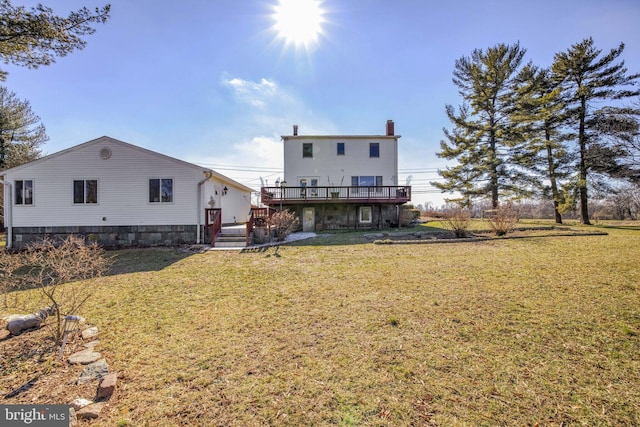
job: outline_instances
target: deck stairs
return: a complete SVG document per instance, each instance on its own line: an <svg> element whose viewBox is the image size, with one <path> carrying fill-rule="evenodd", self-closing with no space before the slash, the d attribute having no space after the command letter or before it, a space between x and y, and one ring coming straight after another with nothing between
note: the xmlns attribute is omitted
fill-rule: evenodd
<svg viewBox="0 0 640 427"><path fill-rule="evenodd" d="M227 249L246 248L246 226L244 225L233 226L223 226L220 233L216 236L214 248Z"/></svg>

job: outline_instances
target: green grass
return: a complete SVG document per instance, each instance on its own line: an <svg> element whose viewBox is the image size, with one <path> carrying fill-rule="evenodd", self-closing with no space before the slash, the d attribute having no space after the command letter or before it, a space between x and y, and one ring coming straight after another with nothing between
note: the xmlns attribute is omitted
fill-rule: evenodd
<svg viewBox="0 0 640 427"><path fill-rule="evenodd" d="M103 286L81 314L101 328L101 350L121 379L117 399L111 399L109 412L91 425L230 426L287 425L389 426L602 425L640 425L640 268L640 229L608 227L608 236L553 237L439 245L365 245L357 234L342 234L281 246L276 257L273 249L251 252L212 252L190 255L171 250L119 251L113 274L101 279Z"/></svg>

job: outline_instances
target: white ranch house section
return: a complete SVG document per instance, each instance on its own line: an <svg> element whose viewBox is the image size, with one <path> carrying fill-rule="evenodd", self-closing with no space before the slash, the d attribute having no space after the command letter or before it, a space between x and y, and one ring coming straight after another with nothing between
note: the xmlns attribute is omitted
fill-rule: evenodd
<svg viewBox="0 0 640 427"><path fill-rule="evenodd" d="M191 243L199 243L203 240L206 208L222 208L222 223L244 223L251 209L251 189L212 170L183 161L105 136L45 157L21 166L0 172L0 177L4 183L5 225L8 229L8 245L22 246L37 235L83 234L110 246L124 246Z"/></svg>

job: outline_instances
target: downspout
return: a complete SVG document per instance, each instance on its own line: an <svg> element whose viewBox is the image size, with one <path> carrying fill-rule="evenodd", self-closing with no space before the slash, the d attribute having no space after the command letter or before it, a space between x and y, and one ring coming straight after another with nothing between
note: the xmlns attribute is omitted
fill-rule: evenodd
<svg viewBox="0 0 640 427"><path fill-rule="evenodd" d="M209 170L204 171L205 178L198 182L197 187L197 240L196 244L201 244L201 219L202 197L202 185L210 179L213 175L213 171Z"/></svg>
<svg viewBox="0 0 640 427"><path fill-rule="evenodd" d="M4 205L5 209L4 211L4 215L7 220L5 226L7 230L6 240L6 244L5 248L9 250L12 246L12 191L11 184L3 180L5 179L0 178L0 183L7 187L8 191L4 191Z"/></svg>

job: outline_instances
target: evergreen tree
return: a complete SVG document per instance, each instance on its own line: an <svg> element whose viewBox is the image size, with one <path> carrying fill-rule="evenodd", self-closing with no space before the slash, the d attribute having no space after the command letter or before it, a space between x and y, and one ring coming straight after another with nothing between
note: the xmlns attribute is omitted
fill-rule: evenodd
<svg viewBox="0 0 640 427"><path fill-rule="evenodd" d="M73 51L82 49L87 45L82 36L93 34L95 30L91 25L95 23L105 23L109 17L110 5L95 9L94 14L85 7L69 14L66 18L55 15L51 8L39 4L35 7L28 10L24 7L11 5L10 0L0 0L0 57L6 63L35 68L55 62L56 56L65 56ZM0 80L5 80L7 73L0 70Z"/></svg>
<svg viewBox="0 0 640 427"><path fill-rule="evenodd" d="M563 92L572 124L577 131L577 150L578 154L577 175L577 183L579 192L581 220L583 224L589 224L587 184L590 170L609 174L621 171L615 169L620 166L619 159L624 153L617 147L608 144L606 137L615 134L602 125L603 117L612 117L621 112L616 106L595 107L604 103L639 95L638 91L631 88L637 81L639 74L628 75L623 61L616 62L624 49L623 43L602 57L602 51L595 48L591 37L572 46L565 52L557 53L554 57L552 71Z"/></svg>
<svg viewBox="0 0 640 427"><path fill-rule="evenodd" d="M5 87L0 86L0 170L18 166L40 157L41 153L40 148L48 139L44 125L40 122L40 118L34 114L28 101L19 99L16 95Z"/></svg>
<svg viewBox="0 0 640 427"><path fill-rule="evenodd" d="M565 132L567 117L564 111L565 106L558 86L551 77L550 70L542 69L529 63L522 69L517 78L516 99L517 108L511 119L518 129L516 135L520 137L521 142L512 149L512 161L524 171L520 180L544 195L549 194L553 204L556 223L562 224L562 213L567 204L566 191L562 191L561 181L568 176L569 154L564 144L572 135Z"/></svg>
<svg viewBox="0 0 640 427"><path fill-rule="evenodd" d="M459 192L467 203L476 198L486 197L490 199L494 208L498 206L500 197L522 194L522 187L517 185L508 162L508 150L512 143L513 126L510 117L514 110L514 80L526 51L517 44L511 46L500 44L485 50L475 49L470 57L464 56L455 62L453 82L459 89L464 101L457 113L451 105L446 106L447 116L454 126L452 131L444 130L446 140L441 141L441 150L437 155L442 158L457 160L457 165L438 172L446 181L431 183L444 192Z"/></svg>

